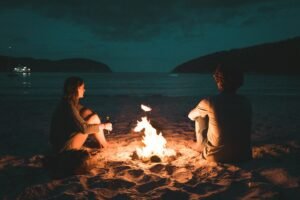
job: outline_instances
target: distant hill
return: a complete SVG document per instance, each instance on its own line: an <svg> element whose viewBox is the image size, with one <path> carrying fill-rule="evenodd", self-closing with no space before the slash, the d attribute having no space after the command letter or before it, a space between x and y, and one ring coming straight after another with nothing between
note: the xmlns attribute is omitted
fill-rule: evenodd
<svg viewBox="0 0 300 200"><path fill-rule="evenodd" d="M227 51L223 51L211 54L194 59L184 63L176 67L172 72L175 73L205 73L212 72L218 64L226 64L240 67L245 70L245 72L261 73L266 74L300 74L300 37L295 38L286 40L278 42L270 43L248 47L247 48L235 49Z"/></svg>
<svg viewBox="0 0 300 200"><path fill-rule="evenodd" d="M87 59L76 58L72 59L66 59L54 61L53 60L41 59L27 58L23 58L4 56L0 56L0 72L8 72L12 70L12 68L17 66L18 65L24 65L30 68L32 72L103 72L111 72L111 69L105 64L91 60Z"/></svg>

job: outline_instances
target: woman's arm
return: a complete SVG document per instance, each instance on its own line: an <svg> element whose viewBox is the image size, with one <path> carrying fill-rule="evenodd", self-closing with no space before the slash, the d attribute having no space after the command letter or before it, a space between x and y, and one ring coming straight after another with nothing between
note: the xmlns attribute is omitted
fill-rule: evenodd
<svg viewBox="0 0 300 200"><path fill-rule="evenodd" d="M89 134L94 133L99 131L99 124L89 124L83 119L75 105L71 104L69 104L70 108L70 113L72 120L74 124L74 127L77 131L85 134Z"/></svg>

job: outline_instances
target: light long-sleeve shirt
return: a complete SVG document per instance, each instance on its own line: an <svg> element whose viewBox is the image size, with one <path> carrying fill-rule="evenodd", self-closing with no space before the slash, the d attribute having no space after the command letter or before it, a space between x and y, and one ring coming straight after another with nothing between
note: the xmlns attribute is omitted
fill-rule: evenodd
<svg viewBox="0 0 300 200"><path fill-rule="evenodd" d="M223 162L231 162L247 160L251 159L252 155L250 137L251 133L252 113L251 104L244 96L232 93L226 93L224 92L217 95L206 98L200 101L198 105L190 112L188 117L192 120L194 120L198 117L208 117L208 123L207 140L203 152L203 157L210 161Z"/></svg>

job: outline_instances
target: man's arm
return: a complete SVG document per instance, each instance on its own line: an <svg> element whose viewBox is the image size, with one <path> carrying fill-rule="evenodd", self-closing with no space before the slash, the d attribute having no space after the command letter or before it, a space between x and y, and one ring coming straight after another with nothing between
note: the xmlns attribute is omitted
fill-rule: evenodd
<svg viewBox="0 0 300 200"><path fill-rule="evenodd" d="M200 117L205 118L207 116L208 108L208 103L206 99L202 99L204 100L201 100L197 106L192 110L190 112L188 116L191 120L195 121L196 119L196 118Z"/></svg>

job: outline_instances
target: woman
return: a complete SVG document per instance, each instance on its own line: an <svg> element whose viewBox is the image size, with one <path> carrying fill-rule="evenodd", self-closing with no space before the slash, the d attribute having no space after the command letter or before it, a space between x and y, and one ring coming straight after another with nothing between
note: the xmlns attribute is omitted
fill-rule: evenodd
<svg viewBox="0 0 300 200"><path fill-rule="evenodd" d="M64 94L62 99L53 114L50 132L50 142L55 152L58 153L70 150L80 150L85 142L89 135L94 135L100 146L102 145L105 149L109 145L105 138L103 131L105 129L111 131L112 129L112 123L101 123L99 116L91 110L82 106L79 102L80 99L84 97L85 90L85 86L83 80L78 77L70 77L65 80L64 87Z"/></svg>

